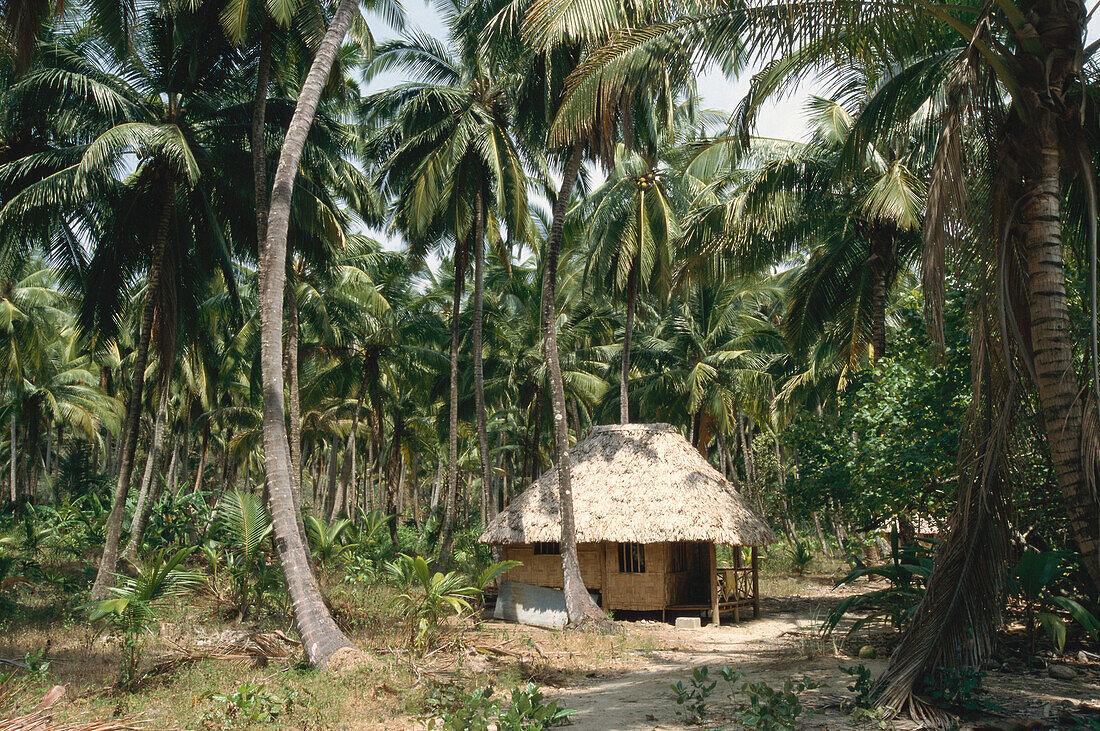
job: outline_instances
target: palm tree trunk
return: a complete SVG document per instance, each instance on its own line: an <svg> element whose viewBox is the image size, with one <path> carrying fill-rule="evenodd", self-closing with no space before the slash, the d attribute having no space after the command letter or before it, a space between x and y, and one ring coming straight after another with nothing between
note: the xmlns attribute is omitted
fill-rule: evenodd
<svg viewBox="0 0 1100 731"><path fill-rule="evenodd" d="M1100 585L1100 503L1091 489L1083 456L1088 446L1084 441L1083 427L1086 419L1095 420L1095 401L1081 398L1074 360L1074 336L1066 294L1061 231L1061 204L1059 142L1055 118L1049 110L1039 108L1032 113L1039 117L1035 126L1037 156L1021 161L1034 182L1020 212L1020 225L1023 232L1028 279L1028 296L1031 341L1037 390L1054 468L1068 509L1070 522L1082 561L1096 585Z"/></svg>
<svg viewBox="0 0 1100 731"><path fill-rule="evenodd" d="M17 419L16 410L13 404L10 419L10 492L11 502L14 507L18 499L17 480Z"/></svg>
<svg viewBox="0 0 1100 731"><path fill-rule="evenodd" d="M332 512L328 516L328 523L332 524L340 511L344 508L350 494L354 491L357 436L362 413L362 409L368 384L369 370L367 363L370 355L365 355L363 376L360 383L351 428L345 446L341 470L340 485Z"/></svg>
<svg viewBox="0 0 1100 731"><path fill-rule="evenodd" d="M445 562L449 559L452 546L455 516L457 508L458 460L458 373L460 318L460 308L465 272L465 246L455 253L455 276L451 317L450 376L449 430L448 451L448 480L444 503L444 512L443 523L440 535L438 556Z"/></svg>
<svg viewBox="0 0 1100 731"><path fill-rule="evenodd" d="M161 284L161 275L174 202L175 191L173 182L168 182L165 187L160 220L150 257L137 352L134 360L132 381L121 443L118 478L113 495L111 511L108 518L106 538L95 581L90 593L90 599L94 601L106 598L109 588L114 585L124 513L134 464L143 391L155 310Z"/></svg>
<svg viewBox="0 0 1100 731"><path fill-rule="evenodd" d="M285 397L282 371L283 315L288 230L294 183L306 142L327 78L358 7L356 0L341 0L313 60L297 101L282 147L272 189L267 236L261 249L259 262L261 345L260 363L263 388L263 438L266 474L275 541L299 632L307 660L312 666L324 666L333 653L352 646L331 617L311 568L309 553L297 527L298 517L295 513L289 444L285 418Z"/></svg>
<svg viewBox="0 0 1100 731"><path fill-rule="evenodd" d="M130 563L136 563L138 551L142 543L144 531L153 503L152 494L156 467L163 445L170 380L167 372L163 372L159 390L156 415L151 443L148 452L133 519L131 523L129 539L121 555L122 559Z"/></svg>
<svg viewBox="0 0 1100 731"><path fill-rule="evenodd" d="M630 354L638 284L637 279L637 263L632 269L628 278L627 291L626 318L622 351L622 358L620 388L620 424L630 424L629 409L629 388Z"/></svg>
<svg viewBox="0 0 1100 731"><path fill-rule="evenodd" d="M296 513L300 516L301 510L302 471L301 462L301 418L299 372L299 316L293 283L288 281L286 294L287 324L285 366L286 378L288 386L289 433L290 456L292 468L293 494ZM304 523L299 519L302 524L302 536L305 541Z"/></svg>
<svg viewBox="0 0 1100 731"><path fill-rule="evenodd" d="M480 459L482 471L482 487L481 500L483 525L490 516L490 503L492 499L492 473L487 428L487 420L484 387L482 330L483 326L485 249L484 244L484 216L482 194L480 190L476 194L474 229L474 261L473 343L476 413Z"/></svg>
<svg viewBox="0 0 1100 731"><path fill-rule="evenodd" d="M877 363L886 353L886 322L887 275L893 264L894 252L893 233L883 225L872 229L872 253L870 266L871 270L872 286L871 300L873 361Z"/></svg>
<svg viewBox="0 0 1100 731"><path fill-rule="evenodd" d="M584 145L577 141L572 149L553 210L553 220L547 240L542 292L542 318L544 342L544 355L548 365L557 466L561 523L561 536L560 545L563 575L563 591L569 624L576 626L589 622L603 622L605 617L584 586L580 570L577 549L571 480L570 453L565 393L560 364L556 327L556 281L565 214L583 157Z"/></svg>
<svg viewBox="0 0 1100 731"><path fill-rule="evenodd" d="M401 502L399 496L404 468L402 449L404 426L403 420L399 414L395 413L390 454L386 462L386 468L387 476L386 480L385 511L389 519L389 530L391 542L395 548L399 546L398 535L398 519L402 509ZM379 433L381 430L381 413L379 410L377 418Z"/></svg>
<svg viewBox="0 0 1100 731"><path fill-rule="evenodd" d="M197 493L200 491L204 474L206 459L208 451L209 435L209 421L204 426L202 444L198 463L196 466L196 474L193 486L192 492Z"/></svg>

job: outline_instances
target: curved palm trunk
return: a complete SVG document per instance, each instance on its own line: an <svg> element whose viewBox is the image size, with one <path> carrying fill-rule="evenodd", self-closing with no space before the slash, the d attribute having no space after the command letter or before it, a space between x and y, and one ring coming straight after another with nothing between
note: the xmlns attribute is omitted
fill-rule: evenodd
<svg viewBox="0 0 1100 731"><path fill-rule="evenodd" d="M481 507L483 520L491 519L492 487L492 475L487 428L487 419L484 388L483 357L483 341L484 273L485 254L484 239L484 216L482 194L478 191L475 204L474 241L474 250L475 264L474 268L473 343L476 414L480 458L482 473Z"/></svg>
<svg viewBox="0 0 1100 731"><path fill-rule="evenodd" d="M566 403L556 333L556 279L565 215L583 156L583 145L577 142L572 149L554 207L552 224L547 240L547 248L542 291L542 315L545 357L548 364L558 478L561 531L560 545L563 575L563 591L569 623L574 626L594 621L605 621L605 616L592 599L584 585L580 570L577 550L571 479L571 471Z"/></svg>
<svg viewBox="0 0 1100 731"><path fill-rule="evenodd" d="M122 553L121 558L130 563L134 563L143 540L143 535L154 500L152 496L156 468L163 446L166 421L170 379L166 371L162 376L152 439L150 445L127 544Z"/></svg>
<svg viewBox="0 0 1100 731"><path fill-rule="evenodd" d="M306 142L325 83L357 8L357 0L341 0L309 69L284 140L273 184L267 234L260 256L259 276L260 290L261 350L260 362L263 388L263 437L266 475L275 541L306 658L312 666L323 666L335 652L352 646L331 617L311 568L309 555L298 529L294 503L289 444L285 419L285 400L282 367L284 285L286 273L287 240L294 183Z"/></svg>
<svg viewBox="0 0 1100 731"><path fill-rule="evenodd" d="M457 508L457 489L458 477L457 470L458 434L458 371L460 320L460 310L465 272L465 253L461 250L455 254L455 277L451 315L450 382L448 459L448 481L444 504L444 517L440 536L438 556L444 561L449 560L453 539L454 520Z"/></svg>
<svg viewBox="0 0 1100 731"><path fill-rule="evenodd" d="M629 386L630 354L638 284L637 279L637 264L628 276L627 293L626 318L624 332L620 386L620 424L630 424L629 409Z"/></svg>
<svg viewBox="0 0 1100 731"><path fill-rule="evenodd" d="M108 517L106 538L95 581L90 593L91 600L96 601L106 598L109 588L114 585L126 500L129 490L135 455L141 406L155 309L161 283L161 277L174 199L174 185L170 182L166 185L159 224L150 258L138 345L133 368L133 377L121 443L118 479L113 495L111 512Z"/></svg>

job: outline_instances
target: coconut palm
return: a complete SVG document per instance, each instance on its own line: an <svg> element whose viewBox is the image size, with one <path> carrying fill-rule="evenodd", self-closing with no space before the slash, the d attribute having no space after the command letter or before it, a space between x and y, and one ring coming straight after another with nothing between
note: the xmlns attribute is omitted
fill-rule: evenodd
<svg viewBox="0 0 1100 731"><path fill-rule="evenodd" d="M472 260L474 273L472 340L475 399L483 492L488 494L492 483L485 410L482 333L486 239L498 244L497 232L504 226L512 239L522 236L527 222L527 179L511 128L513 97L508 93L516 59L506 54L482 53L481 34L490 18L481 4L455 1L442 6L449 33L448 46L417 32L381 46L368 74L400 67L417 79L372 96L368 101L372 115L389 122L392 152L384 163L384 185L396 195L394 226L404 233L416 253L447 240L453 245L456 269L452 312L450 436L448 486L440 554L447 557L451 548L457 486L458 365L459 315L467 263Z"/></svg>

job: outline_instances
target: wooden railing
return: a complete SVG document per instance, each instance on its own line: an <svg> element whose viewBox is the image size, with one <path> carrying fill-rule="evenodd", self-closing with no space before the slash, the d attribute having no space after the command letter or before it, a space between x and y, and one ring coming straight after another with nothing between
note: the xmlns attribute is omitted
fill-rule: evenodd
<svg viewBox="0 0 1100 731"><path fill-rule="evenodd" d="M720 604L744 603L750 606L754 597L752 571L752 567L739 567L735 568L717 568L718 599Z"/></svg>

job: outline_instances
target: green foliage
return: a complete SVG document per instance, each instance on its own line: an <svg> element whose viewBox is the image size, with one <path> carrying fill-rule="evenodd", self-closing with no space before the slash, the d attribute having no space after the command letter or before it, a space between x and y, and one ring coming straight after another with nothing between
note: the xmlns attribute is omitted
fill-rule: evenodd
<svg viewBox="0 0 1100 731"><path fill-rule="evenodd" d="M676 696L677 704L684 707L687 720L692 723L697 723L705 719L708 714L707 702L717 686L717 680L709 681L709 668L705 666L694 668L687 687L683 681L679 681L671 686Z"/></svg>
<svg viewBox="0 0 1100 731"><path fill-rule="evenodd" d="M856 610L869 610L868 615L857 620L848 631L850 633L875 620L886 620L896 629L901 629L912 616L924 594L925 585L932 572L934 548L929 544L919 543L914 545L900 546L895 544L886 563L854 570L839 581L838 585L853 583L863 576L874 576L887 580L890 584L889 588L875 590L843 599L827 616L822 630L826 635L834 632L845 615Z"/></svg>
<svg viewBox="0 0 1100 731"><path fill-rule="evenodd" d="M121 632L122 660L118 682L121 687L132 687L138 679L137 672L146 635L150 633L156 616L156 606L166 600L193 592L201 586L204 577L201 573L184 569L181 565L196 549L184 548L170 554L162 548L150 556L140 567L136 577L120 576L118 585L109 590L113 597L91 604L89 615L91 621L106 620L108 625Z"/></svg>
<svg viewBox="0 0 1100 731"><path fill-rule="evenodd" d="M305 517L305 526L313 557L316 559L322 570L327 570L334 564L344 560L348 557L347 553L355 549L358 545L349 539L352 534L352 520L344 518L337 519L330 525L311 514Z"/></svg>
<svg viewBox="0 0 1100 731"><path fill-rule="evenodd" d="M765 682L747 683L742 686L741 692L746 698L746 702L738 708L737 716L741 723L759 731L771 731L779 729L794 729L803 709L797 694L817 686L807 678L797 681L788 678L780 690L774 689Z"/></svg>
<svg viewBox="0 0 1100 731"><path fill-rule="evenodd" d="M1067 623L1061 614L1066 614L1084 628L1087 633L1095 638L1100 636L1100 620L1080 603L1070 597L1054 594L1055 585L1064 577L1064 562L1073 555L1063 551L1040 552L1032 549L1026 549L1012 571L1008 585L1008 592L1023 604L1030 651L1034 655L1037 643L1037 634L1040 627L1046 632L1057 652L1063 652L1066 644Z"/></svg>
<svg viewBox="0 0 1100 731"><path fill-rule="evenodd" d="M809 549L808 544L802 541L796 541L793 546L787 548L786 553L791 565L792 569L798 576L802 576L806 570L814 560L814 555Z"/></svg>
<svg viewBox="0 0 1100 731"><path fill-rule="evenodd" d="M493 697L493 688L479 688L471 692L451 690L434 697L431 702L435 716L428 721L429 728L439 728L445 731L486 731L491 727L501 731L539 731L566 724L572 711L561 707L557 701L547 702L540 690L534 683L528 683L525 687L512 689L509 702L506 707L500 697Z"/></svg>
<svg viewBox="0 0 1100 731"><path fill-rule="evenodd" d="M847 688L855 697L848 703L849 707L861 708L865 709L873 707L872 693L874 688L874 680L872 672L865 666L861 664L848 667L840 666L840 670L846 674L852 676L852 682Z"/></svg>
<svg viewBox="0 0 1100 731"><path fill-rule="evenodd" d="M275 724L284 713L291 711L298 702L298 692L292 691L280 696L268 691L263 684L244 683L231 693L220 695L211 695L209 699L220 706L216 711L208 714L205 719L206 723L222 725L226 727L246 727L256 724Z"/></svg>
<svg viewBox="0 0 1100 731"><path fill-rule="evenodd" d="M472 603L481 596L481 590L465 576L457 572L433 572L425 558L400 554L396 560L387 564L386 569L399 588L405 590L394 599L409 629L409 641L417 648L424 649L433 645L439 638L441 621L450 613L460 615L473 609Z"/></svg>
<svg viewBox="0 0 1100 731"><path fill-rule="evenodd" d="M958 712L1000 712L999 707L984 697L986 693L983 687L984 673L977 669L960 665L954 666L939 666L931 673L924 676L921 682L923 692L933 703L947 709Z"/></svg>
<svg viewBox="0 0 1100 731"><path fill-rule="evenodd" d="M272 532L271 519L259 495L236 490L224 494L218 506L215 519L217 534L223 539L222 543L215 542L204 550L208 558L223 562L233 590L232 600L239 618L246 618L253 606L262 606L266 597L278 584L278 572L265 556L265 549Z"/></svg>

